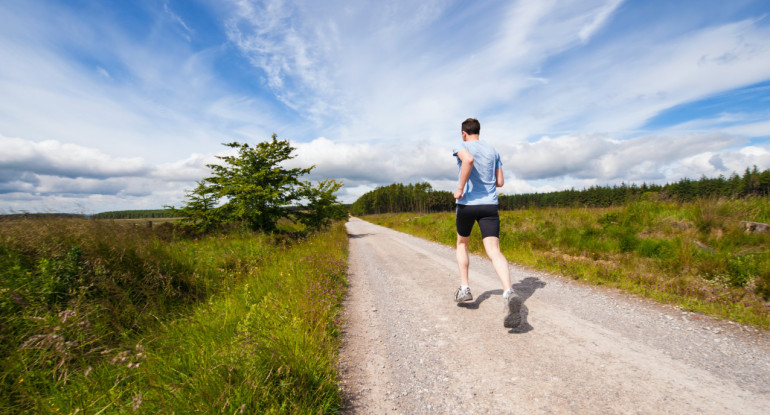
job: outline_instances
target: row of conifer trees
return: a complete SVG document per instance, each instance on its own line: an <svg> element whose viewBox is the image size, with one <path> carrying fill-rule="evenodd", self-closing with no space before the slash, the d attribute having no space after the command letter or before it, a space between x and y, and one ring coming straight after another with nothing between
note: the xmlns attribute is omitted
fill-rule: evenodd
<svg viewBox="0 0 770 415"><path fill-rule="evenodd" d="M715 178L703 177L697 180L685 179L664 185L648 184L623 184L611 186L595 186L580 190L573 189L544 193L536 193L499 196L499 206L501 210L510 210L534 207L570 207L574 206L597 207L604 207L623 204L649 193L656 193L660 198L685 202L700 198L717 197L738 198L754 196L770 197L770 169L760 170L755 166L746 169L743 175L734 173L728 177L721 175ZM454 210L455 201L451 192L436 190L427 182L414 184L404 184L398 183L380 187L364 194L350 206L350 213L356 215L402 212L416 212L427 213Z"/></svg>

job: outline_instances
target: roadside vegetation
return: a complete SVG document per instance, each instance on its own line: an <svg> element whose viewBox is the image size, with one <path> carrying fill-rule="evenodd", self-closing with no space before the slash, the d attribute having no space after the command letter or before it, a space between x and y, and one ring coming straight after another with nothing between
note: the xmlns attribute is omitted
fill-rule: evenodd
<svg viewBox="0 0 770 415"><path fill-rule="evenodd" d="M752 197L735 199L712 197L686 202L668 200L655 193L647 193L638 199L620 206L600 207L562 207L532 208L501 212L501 248L510 261L538 269L560 274L573 279L617 288L680 307L764 328L770 328L770 233L756 234L746 232L740 225L740 221L770 222L770 200L766 197ZM365 220L449 245L455 245L456 237L453 212L428 214L398 213L365 216ZM471 238L471 251L484 254L477 226L473 228L476 236Z"/></svg>
<svg viewBox="0 0 770 415"><path fill-rule="evenodd" d="M341 304L346 288L347 236L343 223L337 220L343 211L332 194L336 182L326 181L315 187L291 177L259 177L260 172L280 173L268 160L219 182L226 193L203 193L208 201L201 212L196 211L195 192L182 210L187 220L181 224L168 222L151 228L119 220L25 216L2 221L0 235L0 413L100 414L141 413L336 413L341 406L336 371ZM307 205L291 212L278 191L283 184L293 183ZM242 157L260 157L279 147L285 160L293 149L274 139ZM249 194L241 185L261 195L259 201L242 197ZM249 209L273 208L252 216ZM279 187L258 186L273 180ZM229 165L240 162L236 156Z"/></svg>
<svg viewBox="0 0 770 415"><path fill-rule="evenodd" d="M253 413L286 412L327 413L340 406L334 369L338 340L339 313L344 290L347 237L342 224L300 239L242 231L170 240L142 227L83 220L13 221L0 228L0 318L0 343L2 395L0 413L154 413L236 412Z"/></svg>

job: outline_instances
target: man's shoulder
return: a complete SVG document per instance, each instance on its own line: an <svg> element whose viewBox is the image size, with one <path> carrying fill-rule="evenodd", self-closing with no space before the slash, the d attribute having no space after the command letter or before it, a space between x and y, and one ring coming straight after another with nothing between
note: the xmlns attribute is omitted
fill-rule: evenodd
<svg viewBox="0 0 770 415"><path fill-rule="evenodd" d="M461 142L456 144L455 144L453 148L453 153L455 154L459 151L465 149L467 150L467 145L466 147L465 142Z"/></svg>

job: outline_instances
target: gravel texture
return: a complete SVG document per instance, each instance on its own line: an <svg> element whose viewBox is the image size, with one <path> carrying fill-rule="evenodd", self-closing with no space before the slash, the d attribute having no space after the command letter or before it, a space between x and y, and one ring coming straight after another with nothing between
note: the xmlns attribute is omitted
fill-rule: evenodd
<svg viewBox="0 0 770 415"><path fill-rule="evenodd" d="M352 218L347 226L350 237L349 295L346 301L346 319L339 367L347 414L421 413L456 414L479 413L514 414L770 414L770 335L766 332L684 311L602 288L583 285L567 279L510 265L515 290L524 299L522 325L512 330L503 328L502 289L488 259L471 256L470 274L474 301L458 305L452 299L459 280L453 249Z"/></svg>

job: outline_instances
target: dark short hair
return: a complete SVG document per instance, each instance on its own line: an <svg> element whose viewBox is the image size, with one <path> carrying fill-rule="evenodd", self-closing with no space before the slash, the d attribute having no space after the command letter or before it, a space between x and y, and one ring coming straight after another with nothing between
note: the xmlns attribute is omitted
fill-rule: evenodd
<svg viewBox="0 0 770 415"><path fill-rule="evenodd" d="M470 135L478 135L480 132L480 123L477 119L473 118L469 118L462 122L462 131L463 131Z"/></svg>

